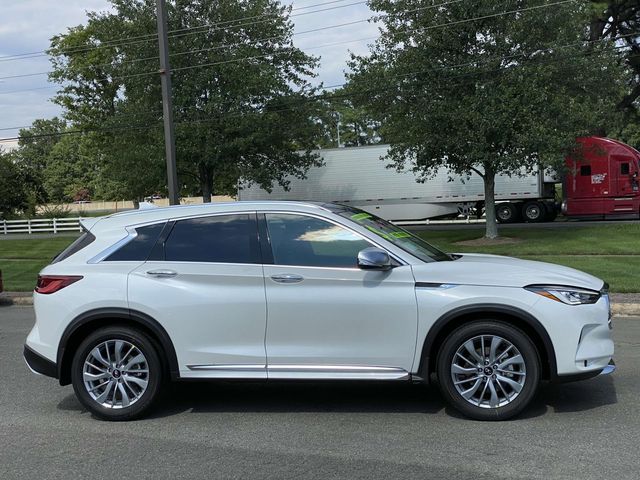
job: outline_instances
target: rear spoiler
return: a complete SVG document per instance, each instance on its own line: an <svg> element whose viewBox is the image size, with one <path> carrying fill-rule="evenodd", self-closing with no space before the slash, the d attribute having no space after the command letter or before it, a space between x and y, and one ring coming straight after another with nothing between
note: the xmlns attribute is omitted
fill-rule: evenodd
<svg viewBox="0 0 640 480"><path fill-rule="evenodd" d="M88 218L80 218L79 221L80 225L85 231L89 231L94 227L96 223L101 220L102 217L92 217Z"/></svg>

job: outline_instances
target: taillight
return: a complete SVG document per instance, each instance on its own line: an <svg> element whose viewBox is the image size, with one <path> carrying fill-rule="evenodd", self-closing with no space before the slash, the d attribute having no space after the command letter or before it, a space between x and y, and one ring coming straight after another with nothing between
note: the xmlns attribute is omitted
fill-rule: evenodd
<svg viewBox="0 0 640 480"><path fill-rule="evenodd" d="M49 294L54 293L82 279L84 277L82 276L47 275L39 275L35 292L42 294Z"/></svg>

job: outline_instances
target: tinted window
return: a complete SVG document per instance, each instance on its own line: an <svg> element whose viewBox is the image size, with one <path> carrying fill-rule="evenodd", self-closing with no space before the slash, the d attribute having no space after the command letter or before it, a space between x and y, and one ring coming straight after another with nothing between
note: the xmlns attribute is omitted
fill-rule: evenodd
<svg viewBox="0 0 640 480"><path fill-rule="evenodd" d="M54 258L51 263L56 263L61 261L67 258L81 250L87 246L95 240L95 236L88 231L84 231L84 233L79 237L65 249Z"/></svg>
<svg viewBox="0 0 640 480"><path fill-rule="evenodd" d="M255 215L243 214L236 215L223 215L177 221L170 234L165 244L165 260L170 261L199 262L242 263L260 263L258 252L257 231Z"/></svg>
<svg viewBox="0 0 640 480"><path fill-rule="evenodd" d="M307 216L283 214L266 214L266 220L274 258L274 263L278 265L288 265L330 267L357 267L357 255L360 250L372 246L366 240L346 229L326 221Z"/></svg>
<svg viewBox="0 0 640 480"><path fill-rule="evenodd" d="M622 163L621 166L621 174L624 175L628 175L630 171L630 168L629 163Z"/></svg>
<svg viewBox="0 0 640 480"><path fill-rule="evenodd" d="M580 175L583 176L590 176L591 174L591 166L589 165L582 165L580 168Z"/></svg>
<svg viewBox="0 0 640 480"><path fill-rule="evenodd" d="M105 261L146 261L160 234L166 223L161 223L152 225L135 228L136 236L122 247L105 259Z"/></svg>

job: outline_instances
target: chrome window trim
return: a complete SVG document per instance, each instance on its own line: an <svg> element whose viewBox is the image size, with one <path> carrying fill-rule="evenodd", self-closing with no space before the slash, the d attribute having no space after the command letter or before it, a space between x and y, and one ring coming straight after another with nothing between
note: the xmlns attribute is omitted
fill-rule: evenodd
<svg viewBox="0 0 640 480"><path fill-rule="evenodd" d="M381 244L354 229L353 228L331 218L324 216L306 212L296 212L276 210L265 210L257 212L260 213L265 214L265 221L268 214L286 214L291 215L306 216L322 220L348 230L357 236L370 243L371 245L381 249L388 253L390 257L400 263L403 266L411 265L394 252L389 251L389 249ZM362 270L356 267L325 267L298 265L283 265L274 263L265 265L282 267L299 268L313 268L349 270ZM330 210L326 210L331 214Z"/></svg>

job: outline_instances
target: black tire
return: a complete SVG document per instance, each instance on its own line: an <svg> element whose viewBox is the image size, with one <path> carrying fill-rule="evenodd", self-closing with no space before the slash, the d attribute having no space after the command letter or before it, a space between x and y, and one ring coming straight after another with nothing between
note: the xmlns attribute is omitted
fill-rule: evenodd
<svg viewBox="0 0 640 480"><path fill-rule="evenodd" d="M537 349L527 335L519 329L502 321L492 320L481 320L463 325L451 333L445 340L438 353L436 366L439 386L443 395L449 404L465 416L478 420L506 420L522 412L534 397L538 389L540 374L540 362ZM488 405L492 394L483 386L490 382L490 378L484 375L485 367L482 373L474 373L468 375L476 375L481 378L480 383L475 392L483 391L480 395L480 402L487 402L483 407L463 397L454 384L452 363L459 349L463 347L465 343L481 336L496 336L505 340L505 349L508 342L516 348L524 362L525 374L520 377L516 375L504 374L500 378L508 377L512 379L522 378L523 385L517 394L503 381L495 380L495 374L492 381L493 389L497 384L504 393L511 393L514 397L507 403L496 407ZM476 385L477 380L471 377L470 383L462 384L465 390L469 384L469 390ZM484 355L488 355L488 347Z"/></svg>
<svg viewBox="0 0 640 480"><path fill-rule="evenodd" d="M519 209L517 205L512 203L501 203L496 206L496 217L499 223L508 224L512 223L516 223L520 218L520 213Z"/></svg>
<svg viewBox="0 0 640 480"><path fill-rule="evenodd" d="M160 393L163 380L163 368L157 351L153 343L145 334L138 330L120 326L113 326L100 329L90 334L80 345L74 355L71 374L73 387L76 395L80 402L95 416L105 420L116 421L123 421L136 419L146 413ZM140 393L139 397L132 401L128 406L124 406L123 394L119 391L114 398L115 408L104 406L90 395L83 378L85 363L90 353L98 346L104 349L104 342L124 342L125 347L131 345L135 347L135 359L140 352L145 360L143 364L148 372L145 376L139 364L134 365L142 373L131 373L138 371L133 369L125 374L123 368L110 370L105 381L114 381L113 387L111 391L123 388L127 394L127 401L134 398L136 392ZM140 387L141 380L147 382L145 388ZM91 371L99 375L104 375L97 369ZM99 367L108 369L100 363ZM115 382L122 383L122 388ZM121 399L118 406L118 395ZM92 362L97 363L94 356ZM106 354L109 350L103 350Z"/></svg>
<svg viewBox="0 0 640 480"><path fill-rule="evenodd" d="M547 213L545 217L545 221L548 222L554 222L558 215L558 209L556 205L554 204L547 204L545 205L546 207Z"/></svg>
<svg viewBox="0 0 640 480"><path fill-rule="evenodd" d="M525 221L531 223L539 223L545 221L547 214L547 209L543 202L535 201L529 201L524 204L522 208L522 216Z"/></svg>

